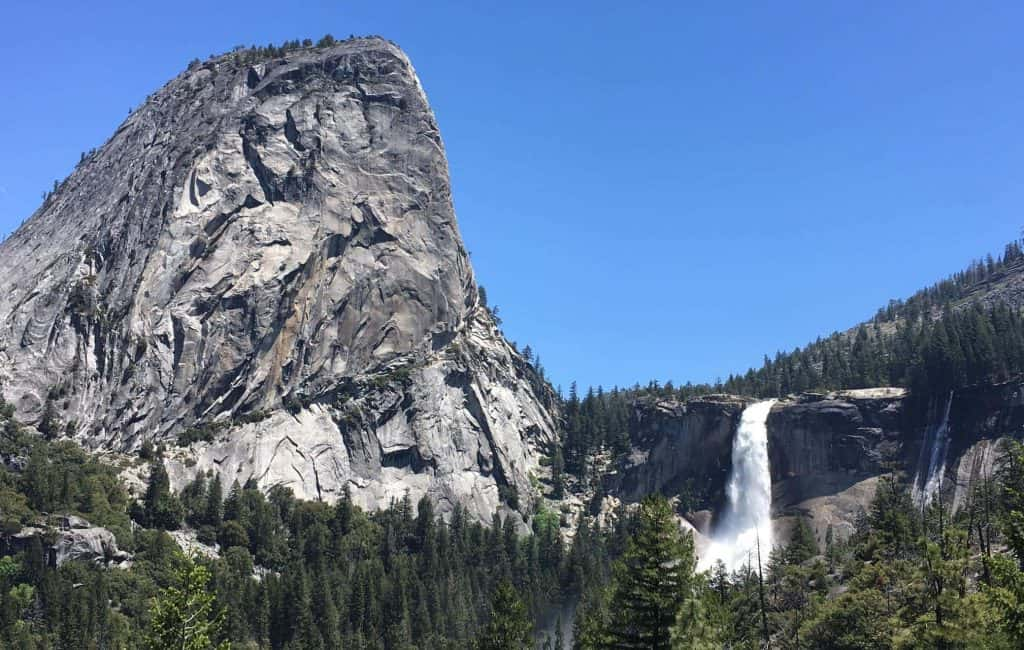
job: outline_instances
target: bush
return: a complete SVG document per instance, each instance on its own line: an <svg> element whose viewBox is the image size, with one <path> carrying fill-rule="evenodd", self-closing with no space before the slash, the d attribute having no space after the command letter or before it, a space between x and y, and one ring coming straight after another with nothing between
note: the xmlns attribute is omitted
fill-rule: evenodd
<svg viewBox="0 0 1024 650"><path fill-rule="evenodd" d="M499 498L508 505L512 510L519 510L519 496L517 491L512 486L506 485L499 485L498 488L499 494Z"/></svg>
<svg viewBox="0 0 1024 650"><path fill-rule="evenodd" d="M206 545L212 545L217 542L218 532L214 526L206 524L200 527L197 532L197 541Z"/></svg>
<svg viewBox="0 0 1024 650"><path fill-rule="evenodd" d="M179 446L186 447L197 442L213 442L216 434L230 428L232 423L225 421L218 421L220 422L204 423L194 427L190 427L179 433L177 440Z"/></svg>
<svg viewBox="0 0 1024 650"><path fill-rule="evenodd" d="M236 520L230 520L223 523L220 528L218 535L218 541L223 549L225 549L237 546L248 548L249 544L249 539L246 530Z"/></svg>

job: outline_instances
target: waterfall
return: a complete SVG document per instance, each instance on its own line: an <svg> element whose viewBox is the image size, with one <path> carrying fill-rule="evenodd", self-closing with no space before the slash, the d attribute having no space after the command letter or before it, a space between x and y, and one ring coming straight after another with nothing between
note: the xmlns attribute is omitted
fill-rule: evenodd
<svg viewBox="0 0 1024 650"><path fill-rule="evenodd" d="M949 444L949 419L953 396L952 390L945 403L943 414L940 420L932 426L927 427L922 442L918 465L913 484L912 495L916 504L925 506L929 505L940 489L946 468L946 456Z"/></svg>
<svg viewBox="0 0 1024 650"><path fill-rule="evenodd" d="M724 563L728 571L732 572L746 565L756 566L759 543L762 564L766 563L772 547L771 512L771 479L767 443L767 417L776 400L769 400L752 404L744 409L739 426L733 440L732 455L732 468L727 487L727 504L724 516L716 528L707 551L701 559L699 569L709 569L718 559Z"/></svg>

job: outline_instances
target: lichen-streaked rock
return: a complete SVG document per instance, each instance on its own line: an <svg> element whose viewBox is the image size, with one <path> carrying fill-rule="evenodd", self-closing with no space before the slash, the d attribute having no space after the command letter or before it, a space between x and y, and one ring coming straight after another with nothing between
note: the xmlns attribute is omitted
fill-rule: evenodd
<svg viewBox="0 0 1024 650"><path fill-rule="evenodd" d="M93 448L133 450L147 440L171 442L190 428L214 439L172 459L172 478L179 486L198 469L217 469L231 478L291 487L304 498L335 498L348 486L357 502L373 507L403 495L432 494L442 506L465 500L476 514L488 517L502 493L529 507L530 472L539 472L539 457L554 440L548 389L505 341L482 305L453 213L445 155L438 127L411 63L396 46L379 38L349 40L332 48L300 50L250 67L228 55L194 67L151 96L96 153L87 158L31 218L0 247L0 383L22 417L37 424L50 412L60 430Z"/></svg>

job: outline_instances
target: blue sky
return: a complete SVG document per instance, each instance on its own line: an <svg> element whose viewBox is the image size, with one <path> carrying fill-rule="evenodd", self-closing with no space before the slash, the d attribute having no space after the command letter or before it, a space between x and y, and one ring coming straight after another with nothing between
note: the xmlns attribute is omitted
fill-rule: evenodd
<svg viewBox="0 0 1024 650"><path fill-rule="evenodd" d="M1024 4L957 2L857 3L497 2L179 2L170 3L80 2L10 3L0 30L3 100L0 105L0 233L10 232L38 206L42 192L72 169L81 152L102 143L133 107L195 58L247 44L323 35L380 34L398 42L410 54L433 104L448 148L458 220L480 281L500 308L507 336L537 349L554 383L625 385L650 380L711 380L758 363L763 354L790 348L866 318L890 298L905 296L1020 235L1024 194L1024 88L1019 73L1024 54Z"/></svg>

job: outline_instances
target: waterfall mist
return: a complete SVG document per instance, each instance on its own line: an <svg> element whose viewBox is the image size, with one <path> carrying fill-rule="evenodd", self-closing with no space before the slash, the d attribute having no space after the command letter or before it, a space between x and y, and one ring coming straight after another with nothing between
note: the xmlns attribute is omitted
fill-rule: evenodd
<svg viewBox="0 0 1024 650"><path fill-rule="evenodd" d="M703 570L711 567L720 559L731 573L745 565L756 566L759 543L762 564L766 563L772 547L771 502L771 479L767 443L767 417L776 399L751 404L742 412L741 421L733 440L732 455L732 468L727 487L727 503L725 512L712 537L712 541L699 563L699 568Z"/></svg>

